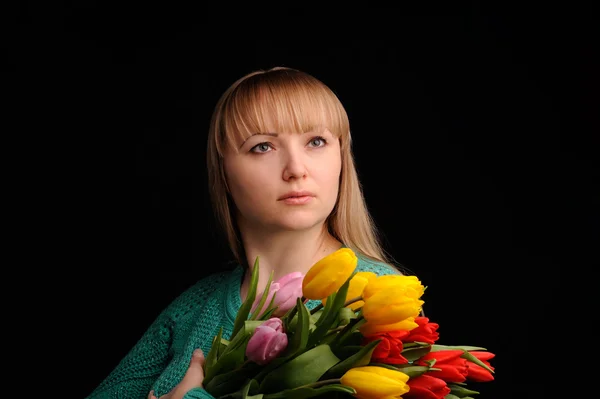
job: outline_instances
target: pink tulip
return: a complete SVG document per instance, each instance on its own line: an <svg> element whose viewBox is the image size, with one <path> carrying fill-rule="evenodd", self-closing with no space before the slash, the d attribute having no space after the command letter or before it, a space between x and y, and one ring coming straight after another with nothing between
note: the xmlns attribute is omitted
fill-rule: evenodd
<svg viewBox="0 0 600 399"><path fill-rule="evenodd" d="M278 317L282 316L295 306L297 298L302 297L302 283L304 276L304 274L300 272L292 272L271 283L271 284L267 298L263 306L260 310L255 309L258 305L263 294L257 295L251 312L261 311L267 307L270 304L274 294L276 293L275 299L273 305L279 307L271 315Z"/></svg>
<svg viewBox="0 0 600 399"><path fill-rule="evenodd" d="M274 317L264 322L256 328L246 347L246 355L248 359L260 365L264 365L269 363L275 358L286 348L288 343L287 336L283 331L283 324L281 319Z"/></svg>

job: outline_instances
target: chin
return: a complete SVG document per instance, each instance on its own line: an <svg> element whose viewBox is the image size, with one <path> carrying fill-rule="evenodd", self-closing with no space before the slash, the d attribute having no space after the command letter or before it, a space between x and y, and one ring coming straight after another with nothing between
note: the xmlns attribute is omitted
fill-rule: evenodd
<svg viewBox="0 0 600 399"><path fill-rule="evenodd" d="M275 222L276 225L285 230L296 231L306 230L322 224L327 219L323 217L318 217L314 215L290 215Z"/></svg>

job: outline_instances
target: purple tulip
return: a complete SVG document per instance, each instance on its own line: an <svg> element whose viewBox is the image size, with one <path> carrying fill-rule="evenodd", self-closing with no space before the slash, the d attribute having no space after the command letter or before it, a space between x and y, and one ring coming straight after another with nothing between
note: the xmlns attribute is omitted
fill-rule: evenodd
<svg viewBox="0 0 600 399"><path fill-rule="evenodd" d="M302 297L302 283L304 276L304 274L300 272L292 272L282 277L271 284L267 298L263 306L267 306L270 304L274 294L276 293L275 299L273 305L278 307L276 311L272 313L272 316L278 317L282 316L295 306L297 298ZM262 296L262 292L261 295L257 295L255 302L254 301L252 312L263 310L255 310Z"/></svg>
<svg viewBox="0 0 600 399"><path fill-rule="evenodd" d="M283 331L283 323L281 319L274 317L264 322L256 328L246 347L246 355L248 359L260 365L264 365L269 363L275 358L286 348L288 343L287 336Z"/></svg>

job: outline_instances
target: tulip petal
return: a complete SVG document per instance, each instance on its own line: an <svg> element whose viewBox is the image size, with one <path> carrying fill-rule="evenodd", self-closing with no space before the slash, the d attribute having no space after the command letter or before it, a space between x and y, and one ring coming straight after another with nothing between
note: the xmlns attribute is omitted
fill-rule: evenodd
<svg viewBox="0 0 600 399"><path fill-rule="evenodd" d="M409 387L406 383L410 377L402 372L381 367L371 366L365 366L363 367L356 367L351 369L344 374L341 379L341 383L349 386L353 388L357 391L356 398L375 399L389 396L393 397L401 395L409 391Z"/></svg>
<svg viewBox="0 0 600 399"><path fill-rule="evenodd" d="M304 277L302 286L303 296L309 299L320 300L327 297L338 290L350 277L356 268L358 259L352 250L344 247L326 256L314 264Z"/></svg>
<svg viewBox="0 0 600 399"><path fill-rule="evenodd" d="M374 335L380 333L399 330L404 330L409 331L413 329L418 327L418 324L414 322L414 317L410 317L400 322L389 324L378 324L368 321L358 328L362 335L367 336Z"/></svg>

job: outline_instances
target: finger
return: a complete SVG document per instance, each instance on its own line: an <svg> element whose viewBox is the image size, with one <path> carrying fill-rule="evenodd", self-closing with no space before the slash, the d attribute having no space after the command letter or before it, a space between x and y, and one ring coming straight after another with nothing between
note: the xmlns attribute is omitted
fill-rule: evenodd
<svg viewBox="0 0 600 399"><path fill-rule="evenodd" d="M193 388L198 387L202 387L202 383L204 378L204 372L203 365L204 367L205 358L202 349L196 349L192 355L188 369L181 382L181 387L185 388L184 393Z"/></svg>
<svg viewBox="0 0 600 399"><path fill-rule="evenodd" d="M151 390L148 395L147 399L157 399L157 398L154 394L154 390Z"/></svg>

